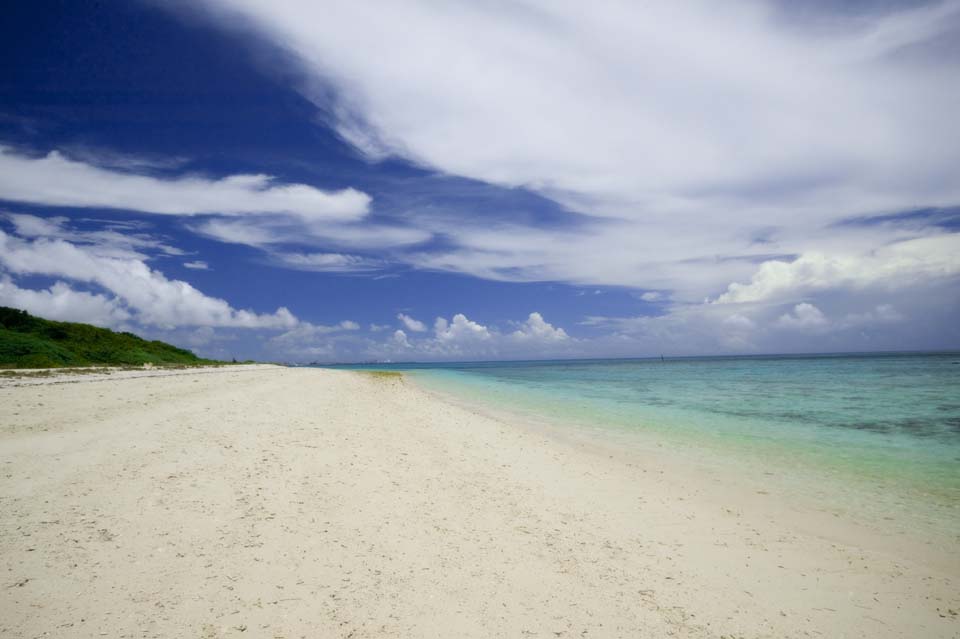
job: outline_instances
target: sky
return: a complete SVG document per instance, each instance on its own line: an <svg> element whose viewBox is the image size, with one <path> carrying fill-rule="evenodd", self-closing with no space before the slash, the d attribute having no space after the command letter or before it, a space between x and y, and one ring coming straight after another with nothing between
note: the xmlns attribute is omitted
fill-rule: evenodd
<svg viewBox="0 0 960 639"><path fill-rule="evenodd" d="M174 343L209 357L295 362L471 360L959 349L960 324L960 1L616 1L366 2L337 3L300 0L104 0L96 3L40 0L6 6L0 26L0 303L52 319L87 322Z"/></svg>

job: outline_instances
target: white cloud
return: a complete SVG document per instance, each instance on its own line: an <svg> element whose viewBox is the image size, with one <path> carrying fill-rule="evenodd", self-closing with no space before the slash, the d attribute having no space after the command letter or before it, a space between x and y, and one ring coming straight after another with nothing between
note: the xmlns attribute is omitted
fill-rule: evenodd
<svg viewBox="0 0 960 639"><path fill-rule="evenodd" d="M99 254L96 247L77 245L60 239L50 240L46 239L24 240L0 231L0 268L17 275L42 275L98 285L116 297L139 323L167 327L188 325L257 328L286 328L295 326L299 321L285 308L280 308L271 314L258 314L251 311L234 309L224 300L205 295L187 282L167 279L162 273L147 266L141 258L127 256L121 257Z"/></svg>
<svg viewBox="0 0 960 639"><path fill-rule="evenodd" d="M346 139L373 157L397 156L426 167L503 186L528 189L579 215L557 225L480 208L475 215L420 205L367 217L369 197L354 190L330 192L255 176L161 178L149 163L91 155L30 157L5 149L0 152L0 198L65 206L105 206L179 215L203 214L189 228L219 240L261 247L276 265L313 270L368 270L391 261L509 281L541 280L630 287L665 311L658 317L590 318L589 326L613 332L592 341L556 338L560 328L538 324L551 349L589 348L614 354L722 352L820 348L834 335L856 332L886 345L917 344L900 324L942 329L957 306L960 236L921 218L853 225L850 219L925 207L951 207L959 203L960 127L960 57L942 49L960 24L960 3L953 1L859 9L853 18L811 8L815 21L786 20L773 2L750 0L724 6L705 0L596 3L588 13L576 4L529 0L510 4L409 2L316 4L304 1L205 0L217 21L252 28L300 61L301 89ZM95 284L109 295L72 290L94 315L117 301L123 311L152 323L187 317L201 325L293 327L293 315L245 313L147 267L145 252L177 250L138 232L81 233L66 228L62 218L7 216L21 238L1 247L5 268ZM547 353L530 319L501 331L458 315L435 322L433 334L400 331L413 356L513 355L527 342L532 353ZM350 330L309 330L315 353L342 354L349 338L359 353L387 353L398 344L363 344ZM71 299L55 285L34 300ZM43 258L26 260L22 245Z"/></svg>
<svg viewBox="0 0 960 639"><path fill-rule="evenodd" d="M855 10L855 17L831 7L807 10L816 20L787 20L774 2L747 0L722 9L708 0L597 3L586 17L575 4L529 0L505 6L462 2L323 6L304 1L206 0L209 15L217 24L253 29L300 63L299 88L347 139L374 156L393 155L449 173L509 187L523 186L581 214L575 225L552 229L415 206L394 213L390 223L358 223L362 210L345 221L296 219L281 215L199 220L190 227L213 238L266 248L289 243L312 247L293 255L330 254L363 261L362 250L383 249L376 258L499 280L618 285L662 292L663 299L688 302L721 295L730 283L750 279L760 262L804 256L829 260L876 251L889 243L945 233L929 225L856 227L836 224L848 218L960 203L960 188L952 168L960 164L956 111L960 108L957 57L937 51L960 21L959 2ZM162 180L112 170L111 175L170 184L192 179ZM7 154L1 157L56 165L65 158L24 158ZM277 265L310 268L297 257ZM425 242L441 235L443 250Z"/></svg>
<svg viewBox="0 0 960 639"><path fill-rule="evenodd" d="M214 218L189 226L192 231L223 242L246 245L261 248L281 240L272 231L269 225L261 221L235 221L218 218Z"/></svg>
<svg viewBox="0 0 960 639"><path fill-rule="evenodd" d="M135 227L129 227L113 222L104 225L97 230L88 230L84 231L68 227L68 218L59 216L44 218L26 214L6 213L1 216L12 224L17 235L26 238L37 238L60 239L95 249L98 255L119 257L144 258L144 251L155 251L168 255L179 256L184 254L182 250L167 244L161 239L153 236Z"/></svg>
<svg viewBox="0 0 960 639"><path fill-rule="evenodd" d="M464 360L475 359L559 357L588 354L590 346L570 337L564 329L550 324L539 312L532 312L524 322L507 322L514 330L506 331L474 321L460 312L449 318L437 317L432 331L421 331L413 328L397 329L373 339L370 333L362 334L343 330L344 322L334 326L320 326L303 323L291 330L267 341L268 350L281 357L297 361L307 361L319 358L328 361ZM382 331L386 326L374 326Z"/></svg>
<svg viewBox="0 0 960 639"><path fill-rule="evenodd" d="M48 289L35 290L18 287L9 276L0 275L0 305L21 309L45 319L80 322L107 327L116 327L131 319L131 315L124 307L121 301L115 297L111 298L104 295L72 290L66 283L58 281Z"/></svg>
<svg viewBox="0 0 960 639"><path fill-rule="evenodd" d="M717 299L717 303L731 303L789 299L812 292L834 289L861 289L873 286L895 289L933 280L952 278L960 274L960 235L952 234L904 241L866 253L829 256L817 253L804 255L791 262L776 260L763 263L748 284L734 283Z"/></svg>
<svg viewBox="0 0 960 639"><path fill-rule="evenodd" d="M505 333L469 319L460 312L449 319L437 317L433 332L396 329L373 340L369 333L359 334L351 328L360 328L354 322L344 322L331 326L314 325L303 322L295 328L266 341L268 356L297 361L308 361L319 359L326 361L367 361L481 359L505 357L556 355L570 351L563 349L576 341L566 337L564 330L553 327L537 314L521 325L525 337L519 338L513 333Z"/></svg>
<svg viewBox="0 0 960 639"><path fill-rule="evenodd" d="M186 268L193 270L208 270L209 266L206 261L198 260L184 262L183 265Z"/></svg>
<svg viewBox="0 0 960 639"><path fill-rule="evenodd" d="M878 325L902 323L907 319L905 315L896 309L891 303L878 304L878 305L872 309L860 312L852 312L845 315L837 324L844 328L856 328L877 326Z"/></svg>
<svg viewBox="0 0 960 639"><path fill-rule="evenodd" d="M756 328L756 323L748 317L739 313L735 313L724 318L722 322L724 326L734 330L742 330L749 331Z"/></svg>
<svg viewBox="0 0 960 639"><path fill-rule="evenodd" d="M613 284L669 292L673 299L689 301L719 294L730 282L749 277L756 263L770 257L871 251L907 236L895 227L850 228L835 224L848 218L960 203L960 186L953 176L960 159L958 120L960 61L937 50L960 21L960 2L946 2L859 12L854 20L822 8L815 21L788 20L768 2L748 0L729 7L705 0L595 3L587 15L576 4L530 0L505 6L466 2L320 5L304 1L206 0L214 22L256 30L301 63L303 94L314 100L346 139L375 157L393 155L449 173L508 187L523 186L589 217L574 229L548 230L531 226L492 224L482 216L440 218L433 212L410 211L408 220L422 230L450 238L449 250L399 255L415 265L507 280L557 280L581 284ZM936 229L913 229L913 237L944 232Z"/></svg>
<svg viewBox="0 0 960 639"><path fill-rule="evenodd" d="M357 342L364 343L368 340L355 336L362 326L353 320L343 320L335 324L329 325L301 322L293 328L271 338L265 342L267 356L296 361L303 361L321 359L329 361L340 359L359 359L343 349L344 345L348 346Z"/></svg>
<svg viewBox="0 0 960 639"><path fill-rule="evenodd" d="M511 333L511 337L516 340L523 342L557 342L570 339L564 329L555 327L544 320L541 314L537 312L533 312L529 314L527 321L522 324L519 329Z"/></svg>
<svg viewBox="0 0 960 639"><path fill-rule="evenodd" d="M599 334L581 342L591 355L699 355L753 353L798 353L883 350L949 350L960 344L960 326L956 321L960 308L956 280L935 278L923 280L904 278L891 280L874 279L872 285L822 290L808 300L798 300L792 295L778 295L755 301L716 303L670 303L661 315L630 317L590 317L583 323Z"/></svg>
<svg viewBox="0 0 960 639"><path fill-rule="evenodd" d="M767 309L699 304L673 304L662 315L630 317L590 317L583 323L603 331L603 335L595 340L590 349L597 355L610 354L652 356L663 354L686 355L734 353L751 353L760 350L762 327L769 323Z"/></svg>
<svg viewBox="0 0 960 639"><path fill-rule="evenodd" d="M324 344L323 338L328 335L348 331L357 331L361 328L357 322L350 320L344 320L334 325L315 324L308 322L300 322L289 330L270 339L271 343L286 352L295 353L302 348L312 348Z"/></svg>
<svg viewBox="0 0 960 639"><path fill-rule="evenodd" d="M290 214L309 221L361 219L368 211L371 197L354 189L326 192L304 184L284 184L267 175L233 175L218 179L195 176L162 178L105 168L84 162L72 160L55 151L41 157L27 157L0 145L0 198L13 201L56 206L126 209L158 214L181 215L199 215Z"/></svg>
<svg viewBox="0 0 960 639"><path fill-rule="evenodd" d="M429 240L432 234L427 230L398 226L392 226L368 222L348 224L320 222L304 224L299 220L258 216L240 219L211 218L189 225L192 231L220 241L262 247L274 244L293 244L335 246L347 249L368 249L405 247Z"/></svg>
<svg viewBox="0 0 960 639"><path fill-rule="evenodd" d="M410 349L411 345L408 340L406 333L402 329L398 329L394 331L391 340L392 344L397 347L403 349Z"/></svg>
<svg viewBox="0 0 960 639"><path fill-rule="evenodd" d="M602 199L607 206L651 202L680 211L710 196L757 191L776 182L782 191L812 184L833 190L832 178L853 177L866 182L899 168L897 187L918 187L934 168L945 183L959 151L938 143L941 131L956 131L952 116L959 90L946 80L957 70L951 60L897 58L901 47L929 43L956 25L958 6L954 1L838 23L833 31L797 32L802 26L779 21L767 3L746 1L723 9L705 0L678 3L661 0L639 4L600 2L586 16L576 4L531 0L506 7L464 2L439 5L426 1L370 7L353 3L325 7L301 0L279 0L267 6L253 0L207 0L224 17L240 18L300 60L306 76L301 89L326 107L328 96L313 90L318 79L338 90L334 125L359 147L408 157L452 173L510 186L529 185L570 202ZM877 153L894 147L904 154Z"/></svg>
<svg viewBox="0 0 960 639"><path fill-rule="evenodd" d="M382 267L382 263L377 260L354 255L335 253L321 253L271 252L271 256L277 264L298 270L325 272L358 272L374 270Z"/></svg>
<svg viewBox="0 0 960 639"><path fill-rule="evenodd" d="M784 314L777 320L776 324L781 327L792 329L806 330L811 329L821 329L826 327L830 324L827 319L821 311L815 306L809 303L800 303L795 306L791 313Z"/></svg>
<svg viewBox="0 0 960 639"><path fill-rule="evenodd" d="M150 154L133 154L118 152L110 148L85 145L69 144L62 147L61 151L72 159L105 168L118 169L133 172L145 172L157 170L172 170L180 168L189 163L190 158Z"/></svg>
<svg viewBox="0 0 960 639"><path fill-rule="evenodd" d="M424 332L427 330L427 326L422 322L411 317L403 313L399 313L397 317L408 330L415 332Z"/></svg>
<svg viewBox="0 0 960 639"><path fill-rule="evenodd" d="M57 217L43 218L31 215L8 213L5 216L13 225L17 234L23 237L57 237L62 236L65 232L63 226L68 220L63 217Z"/></svg>
<svg viewBox="0 0 960 639"><path fill-rule="evenodd" d="M491 334L487 327L468 319L464 314L458 313L449 321L442 317L436 318L434 325L434 333L437 341L451 344L469 342L487 341L491 339Z"/></svg>
<svg viewBox="0 0 960 639"><path fill-rule="evenodd" d="M365 354L369 358L391 359L395 357L430 360L545 357L577 354L578 342L569 336L564 329L554 326L545 320L539 312L532 312L524 322L510 322L515 326L520 326L516 330L505 332L470 319L462 313L454 314L450 320L443 317L436 318L432 333L414 337L398 329L391 338L381 343L367 344Z"/></svg>

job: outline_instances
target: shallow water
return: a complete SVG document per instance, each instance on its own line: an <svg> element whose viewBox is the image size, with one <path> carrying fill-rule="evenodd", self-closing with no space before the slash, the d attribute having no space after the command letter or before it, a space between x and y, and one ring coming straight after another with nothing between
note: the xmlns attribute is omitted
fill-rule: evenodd
<svg viewBox="0 0 960 639"><path fill-rule="evenodd" d="M474 363L352 366L410 371L423 385L473 402L549 420L627 447L631 439L651 436L674 447L710 451L745 468L775 468L800 490L828 498L837 509L854 508L880 515L899 510L922 518L942 529L960 531L960 354L845 355Z"/></svg>

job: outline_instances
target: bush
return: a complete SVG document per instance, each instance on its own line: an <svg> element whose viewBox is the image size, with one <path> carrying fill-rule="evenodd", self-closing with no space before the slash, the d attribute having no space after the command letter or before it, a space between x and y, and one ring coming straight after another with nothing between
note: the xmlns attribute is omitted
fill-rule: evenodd
<svg viewBox="0 0 960 639"><path fill-rule="evenodd" d="M21 310L0 306L0 366L22 368L98 365L187 364L195 365L213 362L198 357L190 351L159 341L148 341L128 332L117 332L85 324L51 321L35 317Z"/></svg>

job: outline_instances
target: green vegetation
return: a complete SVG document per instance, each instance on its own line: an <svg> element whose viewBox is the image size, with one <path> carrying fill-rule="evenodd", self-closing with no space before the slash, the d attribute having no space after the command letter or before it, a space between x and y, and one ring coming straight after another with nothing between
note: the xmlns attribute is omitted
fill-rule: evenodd
<svg viewBox="0 0 960 639"><path fill-rule="evenodd" d="M376 379L385 381L398 380L402 380L403 376L403 372L395 371L372 370L360 371Z"/></svg>
<svg viewBox="0 0 960 639"><path fill-rule="evenodd" d="M189 351L158 341L148 341L128 332L116 332L86 324L50 321L33 316L21 310L0 306L0 368L43 368L102 365L119 366L137 366L145 364L164 365L196 365L219 363L200 358Z"/></svg>

